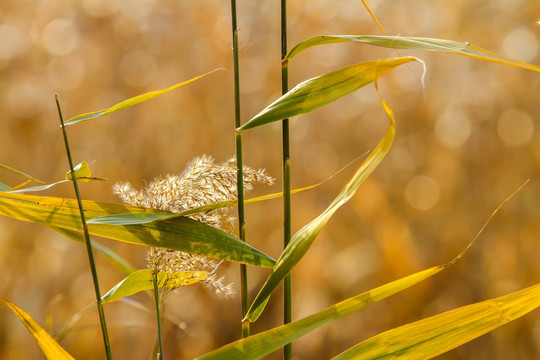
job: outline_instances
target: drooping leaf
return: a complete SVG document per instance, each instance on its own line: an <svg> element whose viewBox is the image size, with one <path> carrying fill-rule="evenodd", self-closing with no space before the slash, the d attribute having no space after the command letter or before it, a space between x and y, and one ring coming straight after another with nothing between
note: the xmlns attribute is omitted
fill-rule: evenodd
<svg viewBox="0 0 540 360"><path fill-rule="evenodd" d="M462 307L412 323L399 327L377 335L359 344L335 357L334 360L358 359L419 359L429 359L455 348L526 314L534 310L540 306L540 283L528 288L503 296Z"/></svg>
<svg viewBox="0 0 540 360"><path fill-rule="evenodd" d="M225 260L257 266L271 267L275 262L272 258L235 237L213 227L185 217L182 217L153 223L118 226L107 224L88 224L90 234L107 238L136 244L169 248ZM46 226L81 232L82 230L77 201L72 199L15 194L0 191L0 214L25 221L40 223ZM130 213L165 213L157 210L135 207L119 204L98 202L83 200L83 206L86 218L91 219L108 215Z"/></svg>
<svg viewBox="0 0 540 360"><path fill-rule="evenodd" d="M223 359L238 360L258 359L274 351L300 337L330 322L360 310L374 303L384 299L424 280L436 274L448 266L444 265L430 268L381 286L358 295L331 306L324 310L304 318L246 338L226 345L202 356L197 360Z"/></svg>
<svg viewBox="0 0 540 360"><path fill-rule="evenodd" d="M142 269L134 272L120 282L104 295L102 297L102 304L110 303L128 296L136 294L136 293L153 289L153 284L152 269ZM173 273L167 272L158 272L157 277L158 288L169 287L173 288L194 284L208 277L208 273L204 271L186 271Z"/></svg>
<svg viewBox="0 0 540 360"><path fill-rule="evenodd" d="M75 176L79 182L84 182L82 183L88 182L90 177L91 177L91 171L89 166L87 162L83 161L74 167ZM66 179L71 180L72 180L71 170L66 173Z"/></svg>
<svg viewBox="0 0 540 360"><path fill-rule="evenodd" d="M66 351L25 311L13 303L6 299L0 297L0 300L6 304L17 316L26 327L35 339L47 359L52 360L73 360L74 358Z"/></svg>
<svg viewBox="0 0 540 360"><path fill-rule="evenodd" d="M70 125L80 122L94 119L99 118L119 110L130 107L158 96L162 95L185 85L189 84L206 76L218 70L217 69L212 71L196 77L181 83L176 84L168 88L161 90L153 91L133 97L129 99L123 101L109 108L93 112L87 113L82 114L74 117L65 122L65 126Z"/></svg>
<svg viewBox="0 0 540 360"><path fill-rule="evenodd" d="M365 180L376 168L388 152L393 142L395 134L395 123L392 111L381 97L381 102L390 120L389 128L375 149L373 150L354 175L330 205L316 218L293 235L289 243L277 261L270 275L251 305L243 321L248 321L253 322L259 317L265 306L271 294L283 279L300 260L303 257L323 228L335 212L353 196L359 187Z"/></svg>
<svg viewBox="0 0 540 360"><path fill-rule="evenodd" d="M396 67L409 62L420 60L414 57L399 57L365 62L340 69L305 81L296 86L277 100L268 106L238 129L242 131L301 114L307 113L330 103L373 82Z"/></svg>
<svg viewBox="0 0 540 360"><path fill-rule="evenodd" d="M283 61L288 61L306 49L315 46L325 44L354 41L376 46L396 49L425 50L452 53L480 59L505 65L524 69L536 72L540 72L540 67L524 62L506 57L470 44L466 42L461 42L434 38L414 37L388 36L382 35L326 35L322 36L317 36L303 41L291 49L285 57Z"/></svg>

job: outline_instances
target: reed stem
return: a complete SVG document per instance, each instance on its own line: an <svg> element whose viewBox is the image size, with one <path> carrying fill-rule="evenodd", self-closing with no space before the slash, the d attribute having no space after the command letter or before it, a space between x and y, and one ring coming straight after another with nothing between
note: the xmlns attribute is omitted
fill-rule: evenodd
<svg viewBox="0 0 540 360"><path fill-rule="evenodd" d="M238 38L237 13L236 6L236 0L231 0L232 35L233 49L234 86L235 118L235 129L241 126L240 105L240 92L239 69ZM242 149L242 139L241 132L235 131L236 156L237 166L237 181L239 237L242 241L246 241L245 225L244 204L243 164ZM247 268L245 264L240 264L241 290L241 305L242 319L246 314L249 306ZM250 331L249 322L242 322L242 338L250 336Z"/></svg>
<svg viewBox="0 0 540 360"><path fill-rule="evenodd" d="M290 151L289 130L289 119L282 120L282 140L283 172L283 195L284 217L284 248L287 246L291 238L291 169ZM290 273L284 278L284 324L292 322L292 281ZM287 53L287 27L286 0L281 0L281 59L283 60ZM282 89L282 94L288 93L288 63L282 61L281 75ZM292 357L292 344L290 343L284 346L283 353L283 359L290 360Z"/></svg>
<svg viewBox="0 0 540 360"><path fill-rule="evenodd" d="M158 289L157 276L157 272L155 269L152 273L154 293L154 298L156 310L157 325L158 337L157 342L158 340L159 354L158 359L163 360L162 334L162 328L160 308L159 294Z"/></svg>
<svg viewBox="0 0 540 360"><path fill-rule="evenodd" d="M70 148L59 101L57 93L55 96L56 103L61 125L67 155L73 183L79 208L82 226L85 238L85 242L92 275L100 322L107 360L112 359L111 351L108 333L105 316L101 299L98 277L95 263L93 253L91 240L89 235L88 226L85 219L84 212L76 175L74 169Z"/></svg>

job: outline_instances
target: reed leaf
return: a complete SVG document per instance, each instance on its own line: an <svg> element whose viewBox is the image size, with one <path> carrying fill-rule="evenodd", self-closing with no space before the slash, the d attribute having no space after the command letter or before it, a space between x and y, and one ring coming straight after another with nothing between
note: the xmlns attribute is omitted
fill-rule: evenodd
<svg viewBox="0 0 540 360"><path fill-rule="evenodd" d="M325 35L311 38L301 42L290 50L283 61L288 61L303 51L311 47L319 45L343 42L360 42L366 44L382 47L397 49L437 51L457 54L528 70L536 72L540 72L540 67L538 66L503 56L473 45L467 42L460 42L456 41L432 38L391 36L379 35Z"/></svg>
<svg viewBox="0 0 540 360"><path fill-rule="evenodd" d="M270 275L253 302L243 321L248 321L252 322L256 320L263 310L271 294L283 279L300 260L303 257L323 228L335 212L353 196L358 188L379 164L388 152L393 142L395 134L395 123L393 114L391 110L381 97L380 99L385 111L390 119L390 124L384 136L376 147L362 164L350 181L346 185L330 205L316 218L293 235L289 243L277 261Z"/></svg>
<svg viewBox="0 0 540 360"><path fill-rule="evenodd" d="M9 190L10 193L15 194L23 194L29 192L37 192L44 191L62 183L68 182L71 180L66 179L50 184L42 185L31 187L25 188L21 188L14 190ZM79 180L78 176L76 180Z"/></svg>
<svg viewBox="0 0 540 360"><path fill-rule="evenodd" d="M310 112L330 103L373 82L396 67L412 61L421 61L414 57L400 57L396 58L369 61L349 66L305 81L297 85L291 90L268 106L238 129L242 131L260 126L294 116Z"/></svg>
<svg viewBox="0 0 540 360"><path fill-rule="evenodd" d="M184 217L154 223L117 226L106 224L89 224L89 232L93 235L135 244L168 248L250 265L272 267L275 262L272 258L231 235L203 223ZM21 220L39 223L51 227L82 232L77 200L72 199L15 194L0 192L0 214ZM120 213L164 213L156 210L111 203L106 203L82 200L86 218L90 219Z"/></svg>
<svg viewBox="0 0 540 360"><path fill-rule="evenodd" d="M126 213L110 215L94 218L88 221L89 224L101 224L122 225L139 224L150 223L156 221L171 219L188 215L200 213L227 207L238 206L238 201L234 200L230 200L202 206L176 213ZM245 200L244 203L247 204L283 197L283 192L268 194ZM326 180L317 184L293 190L290 192L293 194L312 189L322 184L328 180Z"/></svg>
<svg viewBox="0 0 540 360"><path fill-rule="evenodd" d="M82 182L84 183L89 181L89 179L91 176L91 170L87 162L83 161L74 167L74 171L77 181ZM69 180L72 180L72 176L71 171L67 171L65 178Z"/></svg>
<svg viewBox="0 0 540 360"><path fill-rule="evenodd" d="M109 248L95 241L92 241L91 246L96 250L100 252L114 265L121 271L125 274L128 275L136 271L134 267L122 257L115 252ZM85 244L85 239L83 234L74 230L70 230L51 226L48 226L53 230L69 238L82 244Z"/></svg>
<svg viewBox="0 0 540 360"><path fill-rule="evenodd" d="M74 358L55 341L32 317L21 308L8 300L0 297L0 300L6 304L17 316L26 327L34 338L41 349L46 358L50 360L73 360Z"/></svg>
<svg viewBox="0 0 540 360"><path fill-rule="evenodd" d="M6 165L0 164L0 168L19 175L24 177L32 181L35 181L39 183L44 183L43 181L36 178L23 172L13 168Z"/></svg>
<svg viewBox="0 0 540 360"><path fill-rule="evenodd" d="M135 105L167 93L171 91L200 79L218 70L214 70L186 81L176 84L166 89L153 91L130 98L119 103L111 107L97 111L81 114L70 119L65 122L66 126L81 122L99 118L112 113Z"/></svg>
<svg viewBox="0 0 540 360"><path fill-rule="evenodd" d="M522 316L532 311L540 306L540 283L528 288L503 296L462 307L412 323L399 327L377 335L359 344L335 357L334 360L359 359L394 359L398 358L410 360L417 359L429 359L459 346Z"/></svg>
<svg viewBox="0 0 540 360"><path fill-rule="evenodd" d="M0 191L8 191L10 188L11 187L6 184L2 182L0 182Z"/></svg>
<svg viewBox="0 0 540 360"><path fill-rule="evenodd" d="M154 289L153 282L153 274L151 269L143 269L134 272L125 278L104 295L102 296L101 300L103 304L110 303L135 294L140 292ZM174 273L166 272L158 272L157 277L158 288L171 287L169 288L191 285L207 278L209 273L205 271L183 271Z"/></svg>
<svg viewBox="0 0 540 360"><path fill-rule="evenodd" d="M416 273L389 283L355 296L331 306L324 310L304 318L249 337L226 345L202 356L197 360L224 359L234 360L257 359L278 349L288 343L330 322L360 310L376 302L386 298L418 283L438 273L447 267L450 263L443 266L436 266Z"/></svg>

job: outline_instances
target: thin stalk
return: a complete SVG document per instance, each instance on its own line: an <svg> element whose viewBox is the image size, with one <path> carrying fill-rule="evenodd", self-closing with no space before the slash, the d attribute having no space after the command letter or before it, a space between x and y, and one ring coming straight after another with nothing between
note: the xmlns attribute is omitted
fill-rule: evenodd
<svg viewBox="0 0 540 360"><path fill-rule="evenodd" d="M157 271L153 271L152 273L154 292L154 298L156 310L157 323L158 339L157 338L159 350L159 355L158 359L163 360L162 334L162 329L160 309L160 305L158 288L157 279Z"/></svg>
<svg viewBox="0 0 540 360"><path fill-rule="evenodd" d="M289 131L289 119L282 120L282 140L283 172L283 195L284 217L284 248L287 246L291 238L291 170ZM290 272L284 279L284 324L292 322L292 283ZM287 27L286 4L286 0L281 0L281 59L283 60L287 53ZM288 63L283 61L281 75L282 85L282 94L288 93ZM283 359L290 360L292 357L292 344L290 343L284 346L283 353Z"/></svg>
<svg viewBox="0 0 540 360"><path fill-rule="evenodd" d="M235 118L235 129L241 126L240 105L240 92L239 69L238 38L237 13L236 6L236 0L231 0L232 35L233 49L234 86ZM236 131L235 135L237 170L238 215L239 237L242 241L246 241L245 225L244 204L243 160L242 153L242 139L241 132ZM245 264L240 264L241 290L241 303L242 319L246 315L249 304L248 291L247 268ZM249 322L242 322L242 338L250 336L250 331Z"/></svg>
<svg viewBox="0 0 540 360"><path fill-rule="evenodd" d="M111 351L108 333L105 316L101 299L98 277L93 254L92 246L87 224L85 218L82 202L74 168L66 131L59 101L57 93L55 97L63 134L65 146L74 187L78 203L83 231L84 232L86 247L92 275L96 299L105 349L106 357L108 360L112 359Z"/></svg>

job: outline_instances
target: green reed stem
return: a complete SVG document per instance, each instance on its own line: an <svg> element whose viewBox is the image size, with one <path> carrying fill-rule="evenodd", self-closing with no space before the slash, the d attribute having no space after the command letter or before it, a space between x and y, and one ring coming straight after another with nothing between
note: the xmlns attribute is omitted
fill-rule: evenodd
<svg viewBox="0 0 540 360"><path fill-rule="evenodd" d="M235 128L241 127L240 104L240 92L239 69L238 38L237 16L236 5L236 0L231 0L232 35L233 49L234 85L235 117ZM246 242L244 206L244 193L243 170L242 143L242 139L241 132L236 131L235 136L237 167L237 182L238 204L238 212L239 238ZM246 315L249 304L248 291L247 268L245 264L240 264L241 288L241 297L242 319ZM242 338L250 336L250 331L249 322L242 322Z"/></svg>
<svg viewBox="0 0 540 360"><path fill-rule="evenodd" d="M157 325L158 337L157 342L158 340L159 354L159 360L163 360L162 334L162 329L160 309L160 305L158 288L157 277L157 271L153 270L152 273L154 292L154 298L156 310Z"/></svg>
<svg viewBox="0 0 540 360"><path fill-rule="evenodd" d="M106 357L108 360L112 359L111 351L108 333L105 316L102 305L97 272L92 249L92 245L87 225L84 214L84 211L74 168L66 131L59 101L58 95L56 93L55 98L62 129L66 151L67 155L73 183L77 199L80 213L82 226L85 238L86 247L92 275L98 310L105 349Z"/></svg>
<svg viewBox="0 0 540 360"><path fill-rule="evenodd" d="M289 129L289 119L283 119L282 124L283 185L284 226L284 248L287 246L291 238L291 167L290 152ZM292 322L292 281L290 273L284 278L284 324ZM287 55L287 27L286 4L286 0L281 0L281 60ZM282 94L288 93L288 63L282 61L282 69L281 73L282 87ZM284 346L283 353L283 359L290 360L292 357L292 344L290 343Z"/></svg>

